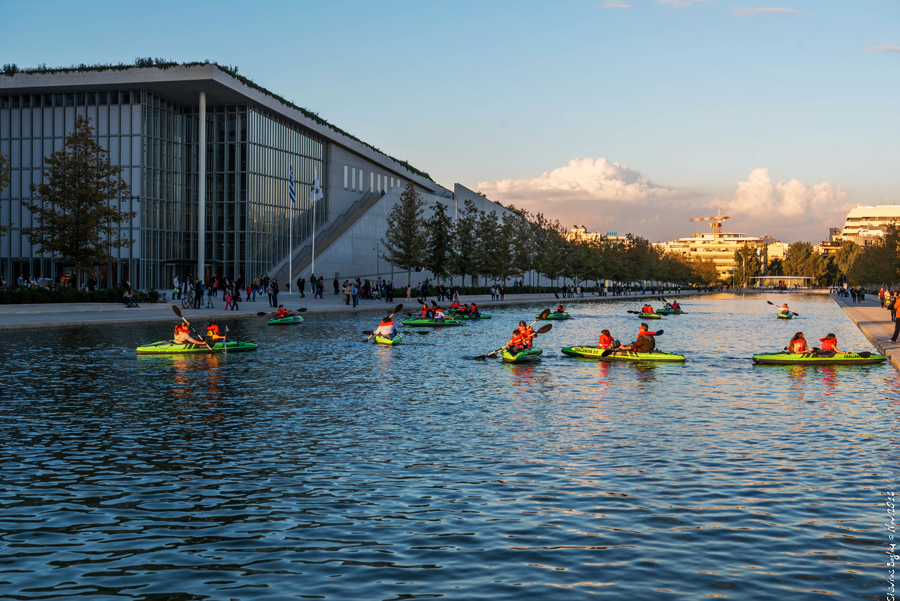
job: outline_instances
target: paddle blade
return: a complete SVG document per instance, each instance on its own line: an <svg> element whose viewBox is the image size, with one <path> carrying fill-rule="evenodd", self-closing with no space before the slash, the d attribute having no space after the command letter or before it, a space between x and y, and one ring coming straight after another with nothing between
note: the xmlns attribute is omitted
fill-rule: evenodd
<svg viewBox="0 0 900 601"><path fill-rule="evenodd" d="M307 311L307 308L300 308L296 310L296 312L301 313L303 313Z"/></svg>
<svg viewBox="0 0 900 601"><path fill-rule="evenodd" d="M664 334L664 330L661 329L661 330L656 331L655 335L660 335Z"/></svg>
<svg viewBox="0 0 900 601"><path fill-rule="evenodd" d="M176 315L181 318L183 317L180 309L178 306L173 304L172 307L173 310Z"/></svg>
<svg viewBox="0 0 900 601"><path fill-rule="evenodd" d="M426 303L421 299L417 299L417 303L418 302L423 305L424 305L428 304Z"/></svg>
<svg viewBox="0 0 900 601"><path fill-rule="evenodd" d="M403 309L403 305L401 304L400 304L396 306L394 310L394 313L398 313L399 312Z"/></svg>
<svg viewBox="0 0 900 601"><path fill-rule="evenodd" d="M555 296L557 300L560 300L559 295L556 293L554 293L554 297Z"/></svg>
<svg viewBox="0 0 900 601"><path fill-rule="evenodd" d="M472 359L474 360L484 360L489 356L487 355L480 355L482 356L477 356Z"/></svg>
<svg viewBox="0 0 900 601"><path fill-rule="evenodd" d="M614 353L614 350L612 349L607 349L603 351L600 356L602 358L606 357Z"/></svg>
<svg viewBox="0 0 900 601"><path fill-rule="evenodd" d="M551 309L546 309L539 315L538 319L541 320L546 319L549 315L551 311L549 310Z"/></svg>
<svg viewBox="0 0 900 601"><path fill-rule="evenodd" d="M766 300L767 304L774 306L776 305L770 301Z"/></svg>
<svg viewBox="0 0 900 601"><path fill-rule="evenodd" d="M363 331L361 332L363 335L367 335L369 336L374 335L374 331Z"/></svg>
<svg viewBox="0 0 900 601"><path fill-rule="evenodd" d="M640 314L643 312L631 310L628 310L627 313L634 314Z"/></svg>
<svg viewBox="0 0 900 601"><path fill-rule="evenodd" d="M432 306L434 307L438 307L438 304L433 300L431 301L430 301Z"/></svg>
<svg viewBox="0 0 900 601"><path fill-rule="evenodd" d="M263 312L257 312L256 315L262 317L267 315L267 313Z"/></svg>
<svg viewBox="0 0 900 601"><path fill-rule="evenodd" d="M793 312L792 313L794 316L798 316L799 318L799 313Z"/></svg>
<svg viewBox="0 0 900 601"><path fill-rule="evenodd" d="M857 353L860 357L865 358L870 358L871 354L870 352L859 352L861 353Z"/></svg>
<svg viewBox="0 0 900 601"><path fill-rule="evenodd" d="M540 334L544 334L548 332L552 329L553 325L551 324L547 324L541 328L535 333Z"/></svg>

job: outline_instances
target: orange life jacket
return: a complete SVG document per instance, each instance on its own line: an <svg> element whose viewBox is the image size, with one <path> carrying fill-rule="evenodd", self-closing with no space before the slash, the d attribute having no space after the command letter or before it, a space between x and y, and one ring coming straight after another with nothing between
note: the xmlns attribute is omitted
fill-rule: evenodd
<svg viewBox="0 0 900 601"><path fill-rule="evenodd" d="M804 340L798 339L791 343L789 347L789 351L793 353L801 353L807 351L807 346Z"/></svg>
<svg viewBox="0 0 900 601"><path fill-rule="evenodd" d="M826 351L835 350L837 343L837 339L833 338L829 339L824 338L819 340L822 344L822 350Z"/></svg>
<svg viewBox="0 0 900 601"><path fill-rule="evenodd" d="M380 322L379 327L384 326L390 326L394 324L394 321L392 320L388 321L384 321L384 320Z"/></svg>
<svg viewBox="0 0 900 601"><path fill-rule="evenodd" d="M599 338L598 348L602 348L607 349L614 340L611 336L601 335L600 334Z"/></svg>
<svg viewBox="0 0 900 601"><path fill-rule="evenodd" d="M647 331L645 332L641 331L640 333L639 331L638 337L645 335L655 336L656 334L656 332Z"/></svg>
<svg viewBox="0 0 900 601"><path fill-rule="evenodd" d="M280 309L275 313L275 318L279 319L282 318L289 316L289 311L285 309Z"/></svg>
<svg viewBox="0 0 900 601"><path fill-rule="evenodd" d="M565 312L563 307L562 305L558 305L556 309L558 313L563 313Z"/></svg>

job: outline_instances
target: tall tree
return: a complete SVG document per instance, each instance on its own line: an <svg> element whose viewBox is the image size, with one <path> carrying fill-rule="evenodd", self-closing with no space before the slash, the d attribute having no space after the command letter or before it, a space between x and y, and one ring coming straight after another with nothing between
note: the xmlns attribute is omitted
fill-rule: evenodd
<svg viewBox="0 0 900 601"><path fill-rule="evenodd" d="M481 211L476 229L478 237L477 251L475 257L475 273L486 278L496 279L499 275L499 262L498 257L501 251L501 246L505 243L501 239L500 225L496 211L485 212Z"/></svg>
<svg viewBox="0 0 900 601"><path fill-rule="evenodd" d="M0 193L10 184L10 163L8 158L1 153L0 154ZM1 242L10 229L13 224L8 225L10 226L4 226L0 225L0 242Z"/></svg>
<svg viewBox="0 0 900 601"><path fill-rule="evenodd" d="M400 200L392 209L387 219L387 227L386 238L381 240L386 252L382 252L382 257L394 266L407 269L408 273L408 285L411 285L411 270L422 267L426 258L427 238L425 224L423 217L425 202L421 195L416 192L412 182L408 182Z"/></svg>
<svg viewBox="0 0 900 601"><path fill-rule="evenodd" d="M427 246L425 261L425 266L439 282L450 275L453 264L454 254L454 230L452 220L447 213L447 207L443 203L437 202L432 215L426 222Z"/></svg>
<svg viewBox="0 0 900 601"><path fill-rule="evenodd" d="M110 162L109 153L96 142L89 119L79 115L73 132L66 137L65 148L44 158L43 183L29 185L34 199L22 203L33 215L34 226L21 229L31 244L40 247L37 252L55 255L73 263L79 285L82 270L92 271L97 263L114 261L111 250L131 246L135 241L121 235L116 225L130 220L138 213L122 211L108 203L129 194L129 187L121 177L122 168Z"/></svg>
<svg viewBox="0 0 900 601"><path fill-rule="evenodd" d="M477 228L479 211L472 200L467 199L462 209L459 213L454 230L455 238L454 242L455 260L455 267L454 272L462 276L462 286L466 285L465 279L467 275L472 275L476 270L476 262L475 258L478 248L478 239Z"/></svg>
<svg viewBox="0 0 900 601"><path fill-rule="evenodd" d="M761 263L759 255L756 248L751 248L748 244L744 244L742 247L735 250L733 259L736 279L741 282L743 287L747 286L751 278L758 275L761 267Z"/></svg>
<svg viewBox="0 0 900 601"><path fill-rule="evenodd" d="M839 276L847 277L854 263L858 257L862 249L859 245L852 241L847 240L841 243L841 247L835 255L835 262L838 268Z"/></svg>

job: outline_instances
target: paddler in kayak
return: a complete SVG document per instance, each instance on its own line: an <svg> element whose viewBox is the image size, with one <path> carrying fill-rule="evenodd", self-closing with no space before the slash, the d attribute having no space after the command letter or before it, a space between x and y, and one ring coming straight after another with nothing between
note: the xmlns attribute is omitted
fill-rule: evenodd
<svg viewBox="0 0 900 601"><path fill-rule="evenodd" d="M804 334L801 332L797 332L791 339L787 348L788 352L794 354L801 354L808 351L808 349Z"/></svg>
<svg viewBox="0 0 900 601"><path fill-rule="evenodd" d="M508 352L514 355L522 352L528 349L532 348L532 339L538 335L524 321L520 321L519 325L516 329L506 348Z"/></svg>
<svg viewBox="0 0 900 601"><path fill-rule="evenodd" d="M423 319L427 319L431 318L432 311L431 307L427 306L428 305L423 305L422 307L421 318Z"/></svg>
<svg viewBox="0 0 900 601"><path fill-rule="evenodd" d="M275 311L275 319L282 319L288 317L291 313L281 305L280 304L276 313Z"/></svg>
<svg viewBox="0 0 900 601"><path fill-rule="evenodd" d="M205 334L208 339L215 343L216 342L224 339L226 337L222 335L219 327L215 321L211 320L207 326Z"/></svg>
<svg viewBox="0 0 900 601"><path fill-rule="evenodd" d="M680 311L681 310L680 305L677 301L673 301L671 304L671 309L676 311Z"/></svg>
<svg viewBox="0 0 900 601"><path fill-rule="evenodd" d="M636 341L627 346L623 346L618 350L630 350L641 353L649 353L655 350L655 338L656 332L650 332L647 323L641 323L639 327L639 332Z"/></svg>
<svg viewBox="0 0 900 601"><path fill-rule="evenodd" d="M653 314L655 313L652 307L649 303L646 303L642 308L642 312L646 314Z"/></svg>
<svg viewBox="0 0 900 601"><path fill-rule="evenodd" d="M397 335L397 330L394 322L391 316L384 317L373 334L392 340Z"/></svg>
<svg viewBox="0 0 900 601"><path fill-rule="evenodd" d="M791 313L791 312L787 303L786 303L781 307L780 308L780 313L786 315Z"/></svg>
<svg viewBox="0 0 900 601"><path fill-rule="evenodd" d="M207 344L202 340L196 340L191 337L190 323L184 322L177 325L174 331L174 343L183 344L187 347L190 344L202 345Z"/></svg>
<svg viewBox="0 0 900 601"><path fill-rule="evenodd" d="M475 317L479 317L480 316L480 312L476 303L473 303L470 309L470 312L471 316Z"/></svg>
<svg viewBox="0 0 900 601"><path fill-rule="evenodd" d="M462 306L459 302L458 300L454 300L450 307L450 311L454 311L455 312L460 310Z"/></svg>
<svg viewBox="0 0 900 601"><path fill-rule="evenodd" d="M560 315L565 314L565 310L562 304L559 304L556 308L555 310L555 314Z"/></svg>
<svg viewBox="0 0 900 601"><path fill-rule="evenodd" d="M445 315L441 307L435 307L433 314L433 321L438 322L445 322Z"/></svg>
<svg viewBox="0 0 900 601"><path fill-rule="evenodd" d="M833 333L829 333L823 338L819 339L822 345L821 349L822 353L820 356L830 356L836 353L843 354L847 352L837 349L837 338Z"/></svg>
<svg viewBox="0 0 900 601"><path fill-rule="evenodd" d="M608 329L605 329L601 331L597 348L604 349L608 349L612 347L615 341Z"/></svg>

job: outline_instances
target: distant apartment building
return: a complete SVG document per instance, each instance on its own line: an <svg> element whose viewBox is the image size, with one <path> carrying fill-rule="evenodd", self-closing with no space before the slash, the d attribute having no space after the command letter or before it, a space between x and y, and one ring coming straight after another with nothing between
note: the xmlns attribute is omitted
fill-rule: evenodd
<svg viewBox="0 0 900 601"><path fill-rule="evenodd" d="M874 206L859 206L853 209L848 213L845 224L840 233L838 240L833 232L836 228L830 228L830 236L832 241L853 241L861 246L867 246L877 243L884 235L890 226L900 224L900 205L878 205Z"/></svg>
<svg viewBox="0 0 900 601"><path fill-rule="evenodd" d="M578 241L582 240L592 242L598 242L602 241L613 242L620 242L624 243L628 240L626 236L619 236L617 232L606 232L605 234L598 232L589 232L584 225L572 227L566 237L567 241Z"/></svg>
<svg viewBox="0 0 900 601"><path fill-rule="evenodd" d="M755 249L763 264L767 264L767 245L760 238L748 236L743 233L712 232L714 233L697 233L690 237L680 238L674 241L658 244L667 252L675 252L694 259L713 260L716 265L720 280L730 280L735 272L740 269L741 265L735 265L734 258L735 251L746 245Z"/></svg>

